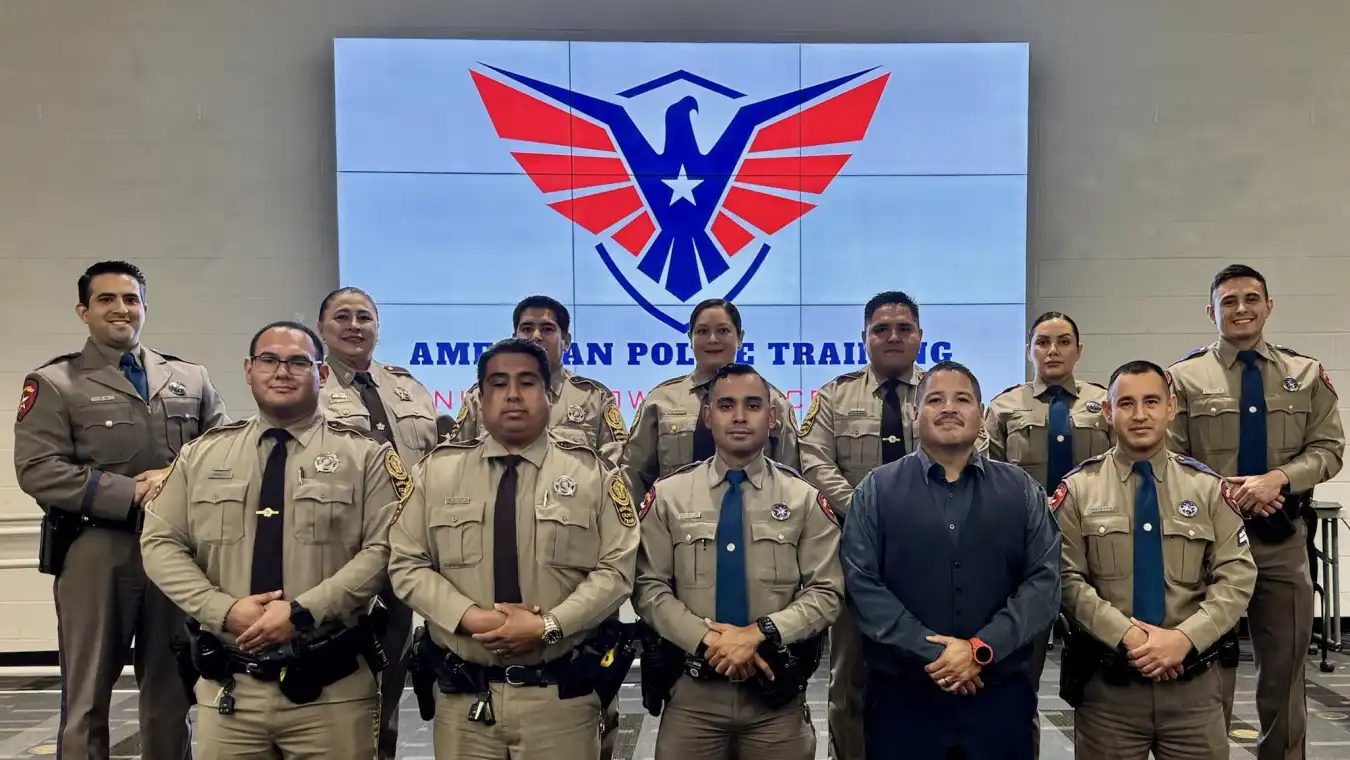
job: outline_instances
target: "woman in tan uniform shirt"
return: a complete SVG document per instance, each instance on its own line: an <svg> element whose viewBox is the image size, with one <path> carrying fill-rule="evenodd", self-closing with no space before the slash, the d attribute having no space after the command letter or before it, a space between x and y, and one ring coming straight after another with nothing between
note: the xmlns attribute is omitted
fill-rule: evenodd
<svg viewBox="0 0 1350 760"><path fill-rule="evenodd" d="M688 335L695 360L693 373L662 382L647 393L638 411L619 461L630 490L645 495L657 479L687 464L708 458L714 454L711 434L700 421L700 413L710 381L718 367L734 362L744 336L740 314L735 305L725 299L709 299L698 304L692 311ZM796 415L785 395L771 386L772 402L777 411L777 419L771 430L764 454L772 460L799 470Z"/></svg>

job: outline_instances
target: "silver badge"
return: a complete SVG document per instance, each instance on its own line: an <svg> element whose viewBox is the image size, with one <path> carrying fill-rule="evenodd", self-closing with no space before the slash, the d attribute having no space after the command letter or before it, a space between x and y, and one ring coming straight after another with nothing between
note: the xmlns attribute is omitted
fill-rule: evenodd
<svg viewBox="0 0 1350 760"><path fill-rule="evenodd" d="M575 405L569 405L566 412L568 421L574 423L579 423L584 421L586 415L585 410L582 406L573 404Z"/></svg>
<svg viewBox="0 0 1350 760"><path fill-rule="evenodd" d="M567 497L575 494L576 490L576 483L569 475L561 475L553 481L553 489L561 496Z"/></svg>
<svg viewBox="0 0 1350 760"><path fill-rule="evenodd" d="M786 504L779 503L774 505L771 510L771 514L774 519L780 521L784 521L788 519L790 515L790 511Z"/></svg>
<svg viewBox="0 0 1350 760"><path fill-rule="evenodd" d="M336 471L341 463L339 457L333 453L323 453L316 457L314 464L317 471L321 473L332 473Z"/></svg>
<svg viewBox="0 0 1350 760"><path fill-rule="evenodd" d="M186 387L181 383L177 381L171 381L167 386L171 393L178 396L184 396L186 393Z"/></svg>
<svg viewBox="0 0 1350 760"><path fill-rule="evenodd" d="M1285 377L1283 380L1283 386L1286 391L1292 392L1298 390L1298 384L1294 377Z"/></svg>
<svg viewBox="0 0 1350 760"><path fill-rule="evenodd" d="M1179 511L1181 515L1187 518L1195 517L1198 511L1198 506L1192 501L1187 499L1181 501L1179 505Z"/></svg>
<svg viewBox="0 0 1350 760"><path fill-rule="evenodd" d="M400 386L394 389L395 395L401 400L407 402L412 401L412 394L405 388Z"/></svg>
<svg viewBox="0 0 1350 760"><path fill-rule="evenodd" d="M1097 413L1101 411L1101 403L1094 401L1088 401L1085 406L1088 412Z"/></svg>

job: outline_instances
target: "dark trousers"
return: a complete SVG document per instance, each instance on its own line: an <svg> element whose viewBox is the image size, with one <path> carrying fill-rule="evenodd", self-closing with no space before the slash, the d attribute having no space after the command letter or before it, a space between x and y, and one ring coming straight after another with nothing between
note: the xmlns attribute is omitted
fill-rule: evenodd
<svg viewBox="0 0 1350 760"><path fill-rule="evenodd" d="M1009 674L972 696L955 696L942 691L932 681L901 681L870 672L864 695L863 721L867 759L873 760L1033 760L1033 716L1036 710L1036 695L1027 676Z"/></svg>

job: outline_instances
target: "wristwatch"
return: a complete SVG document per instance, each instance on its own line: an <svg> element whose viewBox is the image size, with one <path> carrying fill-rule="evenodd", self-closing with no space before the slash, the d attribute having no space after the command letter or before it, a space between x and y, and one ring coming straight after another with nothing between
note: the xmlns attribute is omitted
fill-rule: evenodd
<svg viewBox="0 0 1350 760"><path fill-rule="evenodd" d="M307 632L313 629L315 624L315 620L311 612L301 605L298 601L292 600L290 603L290 621L293 627L299 632Z"/></svg>
<svg viewBox="0 0 1350 760"><path fill-rule="evenodd" d="M780 649L782 646L781 634L769 616L763 616L756 621L759 629L765 637L766 641L776 649Z"/></svg>
<svg viewBox="0 0 1350 760"><path fill-rule="evenodd" d="M986 666L993 662L994 654L992 648L980 639L975 637L969 639L972 649L972 656L975 663L981 666Z"/></svg>
<svg viewBox="0 0 1350 760"><path fill-rule="evenodd" d="M542 639L546 645L551 645L559 643L564 637L556 617L551 613L544 613L541 617L544 627L544 631Z"/></svg>

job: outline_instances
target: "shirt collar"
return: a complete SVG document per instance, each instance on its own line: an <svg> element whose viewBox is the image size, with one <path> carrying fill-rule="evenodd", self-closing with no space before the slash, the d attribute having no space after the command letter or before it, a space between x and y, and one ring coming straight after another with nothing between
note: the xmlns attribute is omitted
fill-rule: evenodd
<svg viewBox="0 0 1350 760"><path fill-rule="evenodd" d="M868 380L870 391L874 394L880 393L882 384L885 379L875 370L874 366L869 363L866 368L866 373ZM916 386L919 379L919 371L917 367L912 365L909 370L900 374L898 378L903 385Z"/></svg>
<svg viewBox="0 0 1350 760"><path fill-rule="evenodd" d="M697 369L686 376L686 380L689 384L691 390L705 385L711 381L713 377L713 373L706 374Z"/></svg>
<svg viewBox="0 0 1350 760"><path fill-rule="evenodd" d="M305 418L283 427L302 447L308 446L314 435L324 422L324 416L320 410L316 408L314 412ZM260 412L257 417L259 426L257 442L261 443L263 433L270 429L282 427Z"/></svg>
<svg viewBox="0 0 1350 760"><path fill-rule="evenodd" d="M1154 478L1159 482L1165 482L1166 470L1169 459L1169 452L1165 444L1153 455L1148 460L1151 466ZM1123 483L1133 472L1134 462L1126 455L1121 447L1117 445L1111 451L1111 455L1117 466L1117 476Z"/></svg>
<svg viewBox="0 0 1350 760"><path fill-rule="evenodd" d="M942 482L946 482L945 468L933 460L926 451L920 446L917 451L917 455L922 466L926 478ZM985 471L985 457L979 450L974 450L962 474L970 471L972 467L982 475Z"/></svg>
<svg viewBox="0 0 1350 760"><path fill-rule="evenodd" d="M541 467L546 454L551 444L552 432L546 432L518 453L524 460L528 461L537 468ZM489 459L508 457L512 452L507 451L505 447L485 432L482 448L483 456Z"/></svg>
<svg viewBox="0 0 1350 760"><path fill-rule="evenodd" d="M329 365L331 371L337 378L340 385L347 387L351 385L354 380L356 371L340 359L334 356L329 356L324 362ZM368 371L373 384L378 385L378 364L372 360Z"/></svg>
<svg viewBox="0 0 1350 760"><path fill-rule="evenodd" d="M748 482L757 489L762 489L767 467L765 457L761 454L754 459L744 467ZM730 468L726 464L720 456L715 455L708 460L708 475L709 487L715 487L726 479L726 475Z"/></svg>
<svg viewBox="0 0 1350 760"><path fill-rule="evenodd" d="M121 357L128 352L132 354L139 366L145 367L144 355L145 349L139 345L127 351L114 348L97 342L91 336L86 343L85 356L89 358L96 358L116 368L120 363Z"/></svg>
<svg viewBox="0 0 1350 760"><path fill-rule="evenodd" d="M555 402L560 398L565 383L574 373L570 372L565 366L550 374L550 393L551 399Z"/></svg>
<svg viewBox="0 0 1350 760"><path fill-rule="evenodd" d="M1231 368L1238 360L1239 349L1225 338L1219 338L1217 352L1221 362L1225 368ZM1266 361L1275 361L1275 355L1268 342L1261 340L1252 348Z"/></svg>
<svg viewBox="0 0 1350 760"><path fill-rule="evenodd" d="M1072 397L1076 398L1080 395L1079 390L1080 386L1074 377L1071 374L1063 383L1053 384L1063 388ZM1044 382L1041 378L1037 377L1032 384L1033 396L1038 398L1052 386Z"/></svg>

